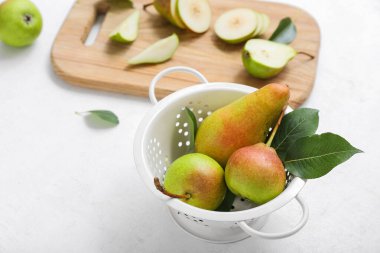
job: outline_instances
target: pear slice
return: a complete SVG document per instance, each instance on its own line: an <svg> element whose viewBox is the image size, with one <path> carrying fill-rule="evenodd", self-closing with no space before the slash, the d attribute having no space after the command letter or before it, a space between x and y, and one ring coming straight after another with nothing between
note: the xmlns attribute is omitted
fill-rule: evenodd
<svg viewBox="0 0 380 253"><path fill-rule="evenodd" d="M177 11L177 4L178 0L170 0L170 11L174 24L180 28L184 29L186 28L185 24L184 24L179 16L178 12Z"/></svg>
<svg viewBox="0 0 380 253"><path fill-rule="evenodd" d="M264 28L263 34L269 29L270 23L270 19L268 15L264 14L263 13L264 17L265 29Z"/></svg>
<svg viewBox="0 0 380 253"><path fill-rule="evenodd" d="M257 14L253 10L245 8L236 8L238 9L233 9L224 13L218 17L215 23L214 28L216 35L221 39L229 43L234 44L242 42L247 40L251 38L257 27Z"/></svg>
<svg viewBox="0 0 380 253"><path fill-rule="evenodd" d="M139 54L135 56L128 61L128 64L133 65L149 63L160 63L169 60L174 54L179 44L179 40L178 36L174 32L174 34L166 38L160 40L148 47Z"/></svg>
<svg viewBox="0 0 380 253"><path fill-rule="evenodd" d="M140 13L138 10L135 10L113 31L110 33L109 37L111 40L123 43L133 42L137 38L139 25Z"/></svg>
<svg viewBox="0 0 380 253"><path fill-rule="evenodd" d="M287 45L279 43L261 39L250 39L245 45L242 53L242 57L243 65L252 76L263 79L269 78L274 76L280 73L291 59L293 59L298 53L291 47Z"/></svg>
<svg viewBox="0 0 380 253"><path fill-rule="evenodd" d="M261 28L263 24L263 20L260 13L255 12L256 16L256 28L254 32L251 36L251 38L253 38L257 36L258 36L261 31Z"/></svg>
<svg viewBox="0 0 380 253"><path fill-rule="evenodd" d="M267 30L268 29L270 24L270 20L268 16L266 14L260 13L259 16L260 14L261 23L260 27L260 31L258 32L258 36L262 36Z"/></svg>
<svg viewBox="0 0 380 253"><path fill-rule="evenodd" d="M181 20L178 15L176 9L177 4L177 0L153 0L153 4L158 13L174 25L180 28L185 29L186 27Z"/></svg>
<svg viewBox="0 0 380 253"><path fill-rule="evenodd" d="M211 23L211 9L208 0L177 0L177 11L179 16L187 28L192 31L196 33L202 33L206 32L209 28Z"/></svg>

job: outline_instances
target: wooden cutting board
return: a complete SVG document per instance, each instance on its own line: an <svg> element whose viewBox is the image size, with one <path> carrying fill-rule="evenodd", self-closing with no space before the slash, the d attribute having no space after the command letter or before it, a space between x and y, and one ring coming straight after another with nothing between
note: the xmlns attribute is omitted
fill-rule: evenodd
<svg viewBox="0 0 380 253"><path fill-rule="evenodd" d="M320 41L320 31L317 23L308 13L296 7L277 3L241 0L209 0L212 8L213 16L213 23L220 14L227 10L238 7L247 7L267 14L271 20L270 28L263 37L268 38L272 33L281 19L287 16L291 17L297 28L298 32L297 39L291 44L296 50L306 52L315 56L314 61L303 55L299 55L289 63L285 70L278 76L268 80L261 80L251 77L244 68L241 61L241 50L244 44L236 45L229 45L218 39L215 35L212 28L206 33L200 35L174 27L158 15L153 7L149 7L147 12L142 11L138 38L133 44L127 45L115 43L108 40L108 34L122 21L129 15L131 9L109 0L109 9L105 8L108 4L95 0L78 0L74 5L57 36L51 52L52 63L57 74L69 83L85 87L141 96L148 96L148 90L150 82L154 75L167 67L181 65L195 68L205 75L210 82L222 81L250 85L258 88L270 82L282 82L288 84L291 89L291 104L293 108L300 106L309 96L314 84ZM172 59L166 63L133 67L128 67L127 60L154 42L171 34L175 32L180 36L180 46ZM157 96L161 98L181 88L197 83L197 79L188 74L175 73L161 80L156 90ZM106 12L104 21L94 44L90 46L83 45L97 16L101 12ZM142 4L150 1L134 0L136 9L142 9Z"/></svg>

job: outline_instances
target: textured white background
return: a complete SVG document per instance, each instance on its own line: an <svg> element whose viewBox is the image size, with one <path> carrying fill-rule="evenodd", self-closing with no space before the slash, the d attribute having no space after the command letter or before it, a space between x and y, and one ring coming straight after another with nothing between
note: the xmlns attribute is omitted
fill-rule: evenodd
<svg viewBox="0 0 380 253"><path fill-rule="evenodd" d="M74 1L52 1L34 0L44 15L45 25L41 36L33 46L23 49L13 49L0 44L0 253L45 252L111 253L123 252L380 252L380 155L379 151L380 103L380 0L366 0L280 1L296 5L308 11L318 20L322 34L322 41L317 80L312 95L304 106L320 108L320 132L330 131L343 135L354 145L365 151L337 168L326 177L309 182L302 193L310 206L310 220L304 229L291 238L274 241L268 241L254 238L230 245L213 245L194 239L181 231L171 220L164 205L146 190L135 169L132 153L134 133L140 120L151 106L146 99L95 91L73 87L58 79L52 71L49 56L53 40ZM89 128L74 112L107 107L119 115L121 123L117 128L105 130ZM299 216L299 210L296 204L292 203L274 214L263 230L268 231L279 231L295 224Z"/></svg>

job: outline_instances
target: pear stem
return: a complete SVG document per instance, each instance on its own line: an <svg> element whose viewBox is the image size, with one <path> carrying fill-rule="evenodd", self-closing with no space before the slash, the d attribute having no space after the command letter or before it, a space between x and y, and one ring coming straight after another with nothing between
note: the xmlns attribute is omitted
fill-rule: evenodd
<svg viewBox="0 0 380 253"><path fill-rule="evenodd" d="M270 136L266 144L267 147L270 147L274 138L275 135L280 125L284 115L286 108L286 106L285 106L281 113L281 114L275 126L272 131Z"/></svg>
<svg viewBox="0 0 380 253"><path fill-rule="evenodd" d="M301 52L297 52L297 54L305 55L311 58L309 59L312 60L316 57L315 56L310 54L306 52L300 51Z"/></svg>
<svg viewBox="0 0 380 253"><path fill-rule="evenodd" d="M153 6L153 2L146 4L143 5L143 10L146 11L147 7L151 6L152 4Z"/></svg>
<svg viewBox="0 0 380 253"><path fill-rule="evenodd" d="M166 191L162 185L161 184L158 177L155 177L154 179L154 183L157 190L163 193L163 194L168 196L174 198L188 199L192 196L188 193L183 195L178 194L174 194Z"/></svg>

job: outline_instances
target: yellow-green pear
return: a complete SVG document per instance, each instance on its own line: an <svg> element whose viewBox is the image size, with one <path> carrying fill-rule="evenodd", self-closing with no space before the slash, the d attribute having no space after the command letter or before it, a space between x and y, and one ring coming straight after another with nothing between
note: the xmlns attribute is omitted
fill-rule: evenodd
<svg viewBox="0 0 380 253"><path fill-rule="evenodd" d="M0 40L4 43L10 46L17 47L22 47L27 46L31 44L36 40L40 33L42 29L43 24L43 20L40 12L38 8L31 1L27 0L5 0L0 5Z"/></svg>
<svg viewBox="0 0 380 253"><path fill-rule="evenodd" d="M257 204L263 204L273 199L280 194L284 190L286 182L286 173L283 165L275 150L263 143L259 143L254 145L241 148L234 152L228 160L225 170L225 177L228 188L236 195L246 198Z"/></svg>
<svg viewBox="0 0 380 253"><path fill-rule="evenodd" d="M257 144L255 143L264 142L267 137L270 128L273 128L282 112L283 108L287 105L289 97L289 89L287 85L283 84L272 83L225 106L215 111L202 122L196 134L195 147L196 152L202 153L209 156L217 161L220 165L225 166L228 159L234 151L242 147Z"/></svg>
<svg viewBox="0 0 380 253"><path fill-rule="evenodd" d="M203 154L195 153L191 153L180 157L173 162L166 171L164 182L164 188L159 184L158 179L155 179L155 183L158 190L171 197L178 198L186 203L203 209L214 210L222 203L227 189L225 182L223 168L213 159Z"/></svg>

